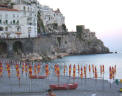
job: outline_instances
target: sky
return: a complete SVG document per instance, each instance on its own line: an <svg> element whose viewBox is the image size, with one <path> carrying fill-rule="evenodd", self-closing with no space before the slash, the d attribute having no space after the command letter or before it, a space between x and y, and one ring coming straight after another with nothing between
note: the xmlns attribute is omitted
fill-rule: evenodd
<svg viewBox="0 0 122 96"><path fill-rule="evenodd" d="M122 51L122 43L121 45L122 37L122 0L37 0L43 5L47 5L55 10L55 9L59 8L62 13L65 17L65 22L69 31L75 31L76 29L76 25L85 25L85 28L89 28L92 32L96 32L96 36L104 42L105 46L109 47L111 51Z"/></svg>

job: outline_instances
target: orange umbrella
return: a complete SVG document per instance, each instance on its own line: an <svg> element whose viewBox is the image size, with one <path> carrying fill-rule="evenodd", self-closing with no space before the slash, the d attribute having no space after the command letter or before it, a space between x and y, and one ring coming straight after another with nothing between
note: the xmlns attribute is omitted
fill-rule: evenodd
<svg viewBox="0 0 122 96"><path fill-rule="evenodd" d="M37 72L39 76L40 70L40 64L38 64L37 67Z"/></svg>
<svg viewBox="0 0 122 96"><path fill-rule="evenodd" d="M8 64L6 65L8 73L8 78L10 79L11 72L10 71L10 64Z"/></svg>
<svg viewBox="0 0 122 96"><path fill-rule="evenodd" d="M64 77L65 75L66 69L66 65L64 65Z"/></svg>
<svg viewBox="0 0 122 96"><path fill-rule="evenodd" d="M69 78L71 75L71 63L69 66Z"/></svg>
<svg viewBox="0 0 122 96"><path fill-rule="evenodd" d="M19 65L17 63L15 67L16 67L16 75L18 79L19 80L20 80L20 76Z"/></svg>
<svg viewBox="0 0 122 96"><path fill-rule="evenodd" d="M74 63L73 70L73 79L75 79L76 68Z"/></svg>
<svg viewBox="0 0 122 96"><path fill-rule="evenodd" d="M86 80L86 66L84 66L84 74Z"/></svg>
<svg viewBox="0 0 122 96"><path fill-rule="evenodd" d="M98 75L97 77L97 69L95 65L95 77L97 80Z"/></svg>
<svg viewBox="0 0 122 96"><path fill-rule="evenodd" d="M56 63L54 66L55 73L56 73L57 65Z"/></svg>
<svg viewBox="0 0 122 96"><path fill-rule="evenodd" d="M102 77L103 69L102 65L101 64L100 67L100 73Z"/></svg>
<svg viewBox="0 0 122 96"><path fill-rule="evenodd" d="M0 77L2 77L3 71L3 67L1 61L0 63Z"/></svg>
<svg viewBox="0 0 122 96"><path fill-rule="evenodd" d="M33 66L29 65L29 76L32 76L32 67Z"/></svg>
<svg viewBox="0 0 122 96"><path fill-rule="evenodd" d="M22 67L22 75L24 72L24 68L25 66L23 62Z"/></svg>
<svg viewBox="0 0 122 96"><path fill-rule="evenodd" d="M28 68L27 64L26 63L25 66L25 72L27 76Z"/></svg>
<svg viewBox="0 0 122 96"><path fill-rule="evenodd" d="M91 67L89 63L89 74L91 71Z"/></svg>
<svg viewBox="0 0 122 96"><path fill-rule="evenodd" d="M92 65L92 70L94 74L94 65Z"/></svg>
<svg viewBox="0 0 122 96"><path fill-rule="evenodd" d="M34 74L37 75L37 67L35 63L34 68Z"/></svg>
<svg viewBox="0 0 122 96"><path fill-rule="evenodd" d="M109 78L112 79L112 69L110 65L109 70Z"/></svg>
<svg viewBox="0 0 122 96"><path fill-rule="evenodd" d="M115 73L116 75L116 64L114 67Z"/></svg>
<svg viewBox="0 0 122 96"><path fill-rule="evenodd" d="M102 71L104 75L105 70L104 69L104 64L102 69L104 70Z"/></svg>
<svg viewBox="0 0 122 96"><path fill-rule="evenodd" d="M45 66L45 71L47 77L49 74L49 68L47 63Z"/></svg>
<svg viewBox="0 0 122 96"><path fill-rule="evenodd" d="M81 79L83 79L83 69L81 65Z"/></svg>
<svg viewBox="0 0 122 96"><path fill-rule="evenodd" d="M57 69L56 74L57 72L57 77L61 76L60 75L60 70L59 65L57 65Z"/></svg>
<svg viewBox="0 0 122 96"><path fill-rule="evenodd" d="M78 63L78 76L80 73L80 67Z"/></svg>
<svg viewBox="0 0 122 96"><path fill-rule="evenodd" d="M115 71L113 66L112 69L112 77L114 80Z"/></svg>

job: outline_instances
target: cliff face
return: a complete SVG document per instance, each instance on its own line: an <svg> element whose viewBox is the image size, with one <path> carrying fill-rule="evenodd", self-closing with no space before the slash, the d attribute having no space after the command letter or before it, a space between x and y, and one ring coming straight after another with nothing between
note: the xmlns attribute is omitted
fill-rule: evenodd
<svg viewBox="0 0 122 96"><path fill-rule="evenodd" d="M54 59L58 57L61 57L67 55L84 54L98 54L109 53L109 49L103 45L105 44L95 36L95 33L88 32L86 36L86 33L82 33L80 34L76 32L69 32L65 34L55 34L47 36L44 36L35 40L33 44L34 44L33 47L33 53L37 53L45 59L46 58Z"/></svg>

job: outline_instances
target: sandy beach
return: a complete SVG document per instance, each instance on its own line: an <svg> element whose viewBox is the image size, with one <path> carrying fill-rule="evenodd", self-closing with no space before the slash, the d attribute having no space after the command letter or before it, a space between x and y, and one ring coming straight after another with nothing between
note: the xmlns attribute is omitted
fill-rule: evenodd
<svg viewBox="0 0 122 96"><path fill-rule="evenodd" d="M56 76L49 76L48 78L44 79L32 79L32 80L25 76L25 77L20 80L20 84L19 86L19 82L16 77L10 78L10 79L3 77L5 78L0 78L0 96L46 96L48 88L49 89L49 84L58 84ZM110 83L108 81L104 80L87 79L83 79L81 80L80 78L76 78L75 81L76 82L78 83L78 88L74 90L58 90L54 91L56 94L56 96L121 96L119 91L120 85L122 88L121 84L117 85L114 82L111 86L111 89L110 87ZM69 77L63 77L63 75L60 79L60 84L69 83L73 83L72 77L70 80Z"/></svg>
<svg viewBox="0 0 122 96"><path fill-rule="evenodd" d="M11 76L12 77L8 78L8 72L6 70L6 65L3 64L3 75L0 79L0 96L46 96L48 88L49 89L49 84L58 84L58 79L55 74L54 71L54 66L51 64L49 64L49 67L50 73L48 77L44 79L30 79L27 72L27 74L24 72L22 75L22 66L20 66L20 81L18 80L16 76L16 72L15 65L11 65ZM103 80L103 78L96 79L92 78L86 78L88 79L83 78L82 81L80 77L76 77L74 81L78 83L78 88L74 90L54 90L54 92L56 95L57 96L121 96L122 93L120 92L119 91L120 88L122 88L122 84L116 85L115 80L111 85L111 89L110 86L110 82L107 80ZM62 84L71 84L73 83L73 79L72 77L70 78L67 76L63 76L63 74L61 74L59 83ZM45 75L45 64L42 64L41 67L40 75ZM34 71L33 69L33 73L34 75ZM68 71L67 69L66 72ZM34 68L34 65L33 66Z"/></svg>

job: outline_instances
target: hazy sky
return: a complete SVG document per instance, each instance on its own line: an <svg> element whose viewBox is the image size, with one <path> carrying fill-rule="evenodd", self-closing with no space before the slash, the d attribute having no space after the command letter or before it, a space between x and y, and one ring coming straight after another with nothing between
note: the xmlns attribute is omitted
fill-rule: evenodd
<svg viewBox="0 0 122 96"><path fill-rule="evenodd" d="M69 30L69 31L76 30L75 27L75 26L80 24L81 25L85 25L85 27L90 29L91 31L96 32L97 37L101 39L102 39L106 46L110 48L112 50L121 50L122 48L122 12L122 0L38 0L41 4L50 6L51 8L55 9L59 8L65 17L66 24Z"/></svg>

